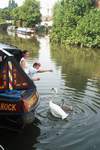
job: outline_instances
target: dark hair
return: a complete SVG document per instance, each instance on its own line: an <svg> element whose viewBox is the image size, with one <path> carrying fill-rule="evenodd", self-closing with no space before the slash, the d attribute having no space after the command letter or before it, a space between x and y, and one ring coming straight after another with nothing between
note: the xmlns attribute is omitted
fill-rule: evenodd
<svg viewBox="0 0 100 150"><path fill-rule="evenodd" d="M33 65L33 67L35 67L39 65L40 67L41 65L42 64L35 62Z"/></svg>
<svg viewBox="0 0 100 150"><path fill-rule="evenodd" d="M24 55L29 51L25 50L23 51L22 52L22 57L26 56Z"/></svg>

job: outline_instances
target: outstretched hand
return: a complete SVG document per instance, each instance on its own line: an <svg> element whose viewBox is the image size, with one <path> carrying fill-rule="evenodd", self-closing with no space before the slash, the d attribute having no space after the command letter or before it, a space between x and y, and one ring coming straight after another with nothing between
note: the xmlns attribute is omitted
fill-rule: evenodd
<svg viewBox="0 0 100 150"><path fill-rule="evenodd" d="M39 81L40 79L38 76L37 78L33 78L33 81Z"/></svg>
<svg viewBox="0 0 100 150"><path fill-rule="evenodd" d="M52 72L54 71L51 69L47 71Z"/></svg>
<svg viewBox="0 0 100 150"><path fill-rule="evenodd" d="M41 78L37 77L37 81L41 80L39 79Z"/></svg>

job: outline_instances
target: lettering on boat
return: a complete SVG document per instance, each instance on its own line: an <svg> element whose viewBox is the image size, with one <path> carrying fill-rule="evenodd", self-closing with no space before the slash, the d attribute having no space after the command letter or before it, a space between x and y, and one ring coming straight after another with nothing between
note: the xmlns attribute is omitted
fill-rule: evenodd
<svg viewBox="0 0 100 150"><path fill-rule="evenodd" d="M0 105L0 110L3 111L12 111L13 112L14 111L15 113L16 109L16 104L13 104L1 102Z"/></svg>

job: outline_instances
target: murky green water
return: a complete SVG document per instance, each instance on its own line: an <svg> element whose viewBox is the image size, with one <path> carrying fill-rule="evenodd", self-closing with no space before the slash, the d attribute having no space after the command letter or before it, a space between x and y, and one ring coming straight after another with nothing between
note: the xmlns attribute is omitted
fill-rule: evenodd
<svg viewBox="0 0 100 150"><path fill-rule="evenodd" d="M22 49L26 49L30 50L31 56L29 62L31 63L38 60L45 68L52 68L54 72L50 73L38 74L41 80L36 82L37 88L40 95L40 104L37 111L36 118L35 122L24 130L19 133L13 133L6 131L0 132L0 144L4 146L5 149L10 150L70 150L99 150L100 144L100 50L96 51L84 49L85 50L77 49L71 49L67 48L66 50L57 46L50 48L49 39L48 37L38 37L37 41L33 38L29 39L29 36L27 39L16 37L18 36L13 36L5 34L0 34L0 41L4 41L16 45ZM65 103L73 106L73 112L71 112L66 120L57 119L50 115L49 106L49 101L51 97L52 97L54 102L61 105L62 103L62 99L64 99ZM54 98L52 96L51 88L57 88L58 92ZM37 46L39 42L39 47Z"/></svg>

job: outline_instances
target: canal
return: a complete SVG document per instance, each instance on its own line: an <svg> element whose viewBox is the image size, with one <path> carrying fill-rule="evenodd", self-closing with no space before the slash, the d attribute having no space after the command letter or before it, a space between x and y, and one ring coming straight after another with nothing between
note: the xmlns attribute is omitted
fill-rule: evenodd
<svg viewBox="0 0 100 150"><path fill-rule="evenodd" d="M29 50L30 56L29 63L31 64L36 61L40 62L44 68L48 68L53 69L53 72L38 74L36 76L40 77L41 80L35 82L40 96L40 104L37 110L35 122L23 130L16 132L12 132L5 129L5 130L0 129L0 143L4 148L6 150L99 150L100 144L100 50L85 49L71 48L62 48L56 45L52 46L50 45L50 41L48 36L35 38L26 36L17 36L14 34L0 33L0 42L4 42L9 43L18 47L24 50ZM50 114L49 106L49 102L51 98L57 104L62 105L62 100L64 100L64 103L73 106L73 111L69 113L68 118L64 120L58 119L54 117ZM54 97L51 88L57 88L57 93Z"/></svg>

